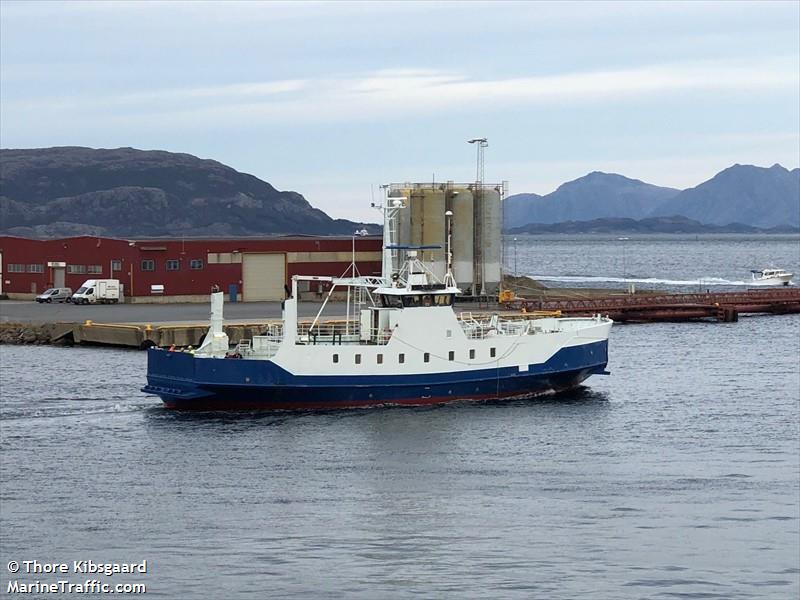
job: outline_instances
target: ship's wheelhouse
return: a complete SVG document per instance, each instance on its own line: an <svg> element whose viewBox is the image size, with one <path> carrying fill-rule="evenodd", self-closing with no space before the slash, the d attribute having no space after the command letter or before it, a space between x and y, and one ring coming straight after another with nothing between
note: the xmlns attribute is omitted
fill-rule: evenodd
<svg viewBox="0 0 800 600"><path fill-rule="evenodd" d="M454 293L441 292L423 293L380 294L381 307L385 308L412 308L423 307L446 306L452 306L454 301Z"/></svg>

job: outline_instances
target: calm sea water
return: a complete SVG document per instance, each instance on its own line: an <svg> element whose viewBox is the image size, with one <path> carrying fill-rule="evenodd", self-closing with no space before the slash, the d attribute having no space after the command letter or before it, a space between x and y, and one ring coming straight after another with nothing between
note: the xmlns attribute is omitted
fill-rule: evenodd
<svg viewBox="0 0 800 600"><path fill-rule="evenodd" d="M86 348L0 347L0 584L5 594L9 580L55 582L57 575L10 576L6 564L13 560L123 562L148 561L148 574L98 577L112 583L145 583L151 598L577 598L798 598L800 588L800 315L743 318L737 323L627 325L614 327L609 377L593 377L584 388L562 396L508 403L458 404L432 408L371 409L310 414L183 414L164 411L158 401L137 391L144 381L144 352ZM682 252L686 262L707 264L708 245L655 242L638 247L645 272L668 280L680 268L673 255ZM569 273L554 257L585 255L562 241L533 240L526 269L545 268L556 276ZM713 242L723 277L736 270L724 261L737 243ZM596 248L616 247L616 240L594 241Z"/></svg>
<svg viewBox="0 0 800 600"><path fill-rule="evenodd" d="M751 285L751 270L772 267L784 268L798 275L795 281L800 281L800 235L769 235L753 236L732 234L688 236L674 235L661 235L631 236L588 235L506 236L505 241L505 262L507 272L530 276L549 286L626 288L631 281L638 288L690 292L702 290L725 291L742 290Z"/></svg>

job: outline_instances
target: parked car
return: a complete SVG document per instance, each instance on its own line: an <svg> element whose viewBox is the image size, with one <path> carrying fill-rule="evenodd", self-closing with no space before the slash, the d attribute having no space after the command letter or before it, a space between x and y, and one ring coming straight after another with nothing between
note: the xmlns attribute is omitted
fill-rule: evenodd
<svg viewBox="0 0 800 600"><path fill-rule="evenodd" d="M69 302L72 295L72 288L51 288L38 295L35 299L38 303Z"/></svg>

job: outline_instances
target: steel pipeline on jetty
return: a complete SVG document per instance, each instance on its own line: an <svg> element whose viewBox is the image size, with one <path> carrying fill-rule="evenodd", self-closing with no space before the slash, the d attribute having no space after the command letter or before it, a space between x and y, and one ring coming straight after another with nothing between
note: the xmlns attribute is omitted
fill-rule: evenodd
<svg viewBox="0 0 800 600"><path fill-rule="evenodd" d="M773 290L749 290L745 292L723 292L713 293L613 296L585 299L538 300L517 299L503 303L507 308L521 310L558 310L565 314L577 316L600 313L609 315L616 322L627 322L683 321L701 319L712 319L724 322L737 321L738 314L752 313L786 314L800 312L800 289L777 289Z"/></svg>

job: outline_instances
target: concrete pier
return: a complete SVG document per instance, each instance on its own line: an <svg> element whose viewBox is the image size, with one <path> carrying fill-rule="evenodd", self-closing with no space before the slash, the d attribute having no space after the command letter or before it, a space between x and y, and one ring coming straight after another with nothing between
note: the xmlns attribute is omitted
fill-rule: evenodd
<svg viewBox="0 0 800 600"><path fill-rule="evenodd" d="M781 314L800 312L800 289L792 288L699 294L596 295L582 298L568 297L532 300L519 298L493 306L463 305L455 309L470 311L492 309L507 310L509 316L516 314L530 318L532 312L541 311L574 316L604 314L619 322L644 322L708 320L720 322L736 322L740 314L754 313ZM81 309L69 308L59 314L85 315L90 314L98 318L138 316L148 318L139 322L86 319L81 321L53 320L40 319L46 309L32 303L4 303L0 306L3 316L0 322L0 344L90 344L134 348L199 346L208 329L208 320L177 321L165 320L164 316L178 316L176 312L153 309L145 313L131 313L123 306L86 307L87 313ZM227 304L225 330L231 343L265 334L271 324L280 322L280 304L261 307L268 318L244 318ZM320 306L314 304L300 304L301 320L309 322ZM182 309L184 314L208 314L208 304ZM15 304L21 319L12 321L6 309ZM343 305L332 305L333 314L345 314ZM342 322L341 318L329 317L323 322Z"/></svg>
<svg viewBox="0 0 800 600"><path fill-rule="evenodd" d="M173 345L177 347L199 346L208 329L208 324L197 323L163 324L95 323L90 321L80 323L0 323L0 343L9 344L57 344L61 345L84 344L125 347L143 349L151 346L168 347ZM237 343L241 340L264 334L273 321L263 321L255 323L231 323L224 327L232 343Z"/></svg>

